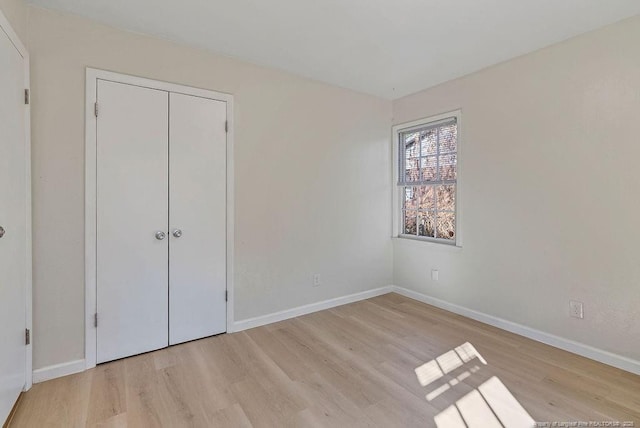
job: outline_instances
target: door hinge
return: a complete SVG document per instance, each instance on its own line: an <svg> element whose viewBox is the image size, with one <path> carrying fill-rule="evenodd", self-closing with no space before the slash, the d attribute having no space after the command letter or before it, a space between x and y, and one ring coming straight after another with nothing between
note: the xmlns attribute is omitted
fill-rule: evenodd
<svg viewBox="0 0 640 428"><path fill-rule="evenodd" d="M225 132L228 133L228 121L225 121Z"/></svg>
<svg viewBox="0 0 640 428"><path fill-rule="evenodd" d="M94 104L94 111L95 117L98 117L98 104L96 101Z"/></svg>
<svg viewBox="0 0 640 428"><path fill-rule="evenodd" d="M96 327L97 329L98 323L98 315L96 312L94 315L94 327Z"/></svg>
<svg viewBox="0 0 640 428"><path fill-rule="evenodd" d="M30 329L25 329L25 343L26 345L30 345L31 341L30 334Z"/></svg>
<svg viewBox="0 0 640 428"><path fill-rule="evenodd" d="M228 301L228 292L229 291L225 290L225 301Z"/></svg>
<svg viewBox="0 0 640 428"><path fill-rule="evenodd" d="M30 91L29 89L25 89L24 92L24 103L25 105L29 105L30 103Z"/></svg>

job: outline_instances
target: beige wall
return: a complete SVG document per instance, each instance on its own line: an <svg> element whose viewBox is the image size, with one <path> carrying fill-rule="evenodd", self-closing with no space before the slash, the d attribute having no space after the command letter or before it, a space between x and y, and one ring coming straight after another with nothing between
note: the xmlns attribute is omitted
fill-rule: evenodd
<svg viewBox="0 0 640 428"><path fill-rule="evenodd" d="M26 43L26 39L27 21L26 23L27 8L23 0L0 0L0 9L7 19L18 36L25 45Z"/></svg>
<svg viewBox="0 0 640 428"><path fill-rule="evenodd" d="M163 41L106 27L81 18L29 7L29 46L32 58L32 84L34 239L34 369L84 357L84 313L84 98L85 70L88 66L232 93L235 98L235 208L236 242L235 267L236 319L243 319L390 284L392 279L392 245L390 241L390 181L388 140L391 116L391 102ZM311 288L312 273L321 273L323 285Z"/></svg>
<svg viewBox="0 0 640 428"><path fill-rule="evenodd" d="M462 108L463 202L464 245L462 249L398 239L394 240L394 283L460 305L640 361L640 197L640 142L640 18L634 18L393 102L395 124ZM567 316L570 298L584 302L585 320L578 320ZM430 269L440 269L439 282L430 281Z"/></svg>

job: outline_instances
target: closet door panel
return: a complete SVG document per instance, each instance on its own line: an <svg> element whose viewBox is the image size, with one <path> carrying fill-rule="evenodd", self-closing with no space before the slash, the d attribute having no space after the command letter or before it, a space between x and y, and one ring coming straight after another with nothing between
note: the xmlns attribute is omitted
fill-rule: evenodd
<svg viewBox="0 0 640 428"><path fill-rule="evenodd" d="M225 127L227 103L193 96L170 93L170 259L169 276L170 327L169 331L170 345L225 332L226 328L226 137Z"/></svg>
<svg viewBox="0 0 640 428"><path fill-rule="evenodd" d="M25 385L26 348L25 344L26 306L25 290L27 273L27 207L26 174L27 159L25 125L27 111L24 102L24 60L0 26L0 228L0 301L0 422L5 420L19 395Z"/></svg>
<svg viewBox="0 0 640 428"><path fill-rule="evenodd" d="M97 298L98 317L97 338L97 363L104 362L168 346L168 213L168 92L113 82L98 80L97 95L99 110L97 125ZM157 232L165 233L164 240L156 239Z"/></svg>

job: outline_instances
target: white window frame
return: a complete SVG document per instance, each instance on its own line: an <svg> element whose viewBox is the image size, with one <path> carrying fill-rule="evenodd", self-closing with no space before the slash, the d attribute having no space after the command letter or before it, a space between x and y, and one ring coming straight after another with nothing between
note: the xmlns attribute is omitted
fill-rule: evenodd
<svg viewBox="0 0 640 428"><path fill-rule="evenodd" d="M462 126L462 110L456 110L417 120L396 125L392 127L392 138L393 192L393 238L399 238L453 246L462 247L462 174L463 170L462 163L462 143L463 139ZM403 234L403 218L402 214L403 200L404 192L400 190L405 186L398 185L399 175L400 156L399 152L400 138L401 134L410 130L423 127L435 122L442 121L449 118L455 118L457 123L457 152L456 190L455 203L456 201L455 217L456 225L455 236L455 240L451 240L440 238Z"/></svg>

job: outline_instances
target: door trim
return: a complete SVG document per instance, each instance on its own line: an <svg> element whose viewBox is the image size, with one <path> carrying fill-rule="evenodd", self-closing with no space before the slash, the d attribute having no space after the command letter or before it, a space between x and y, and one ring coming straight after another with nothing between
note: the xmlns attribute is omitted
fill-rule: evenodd
<svg viewBox="0 0 640 428"><path fill-rule="evenodd" d="M234 324L234 274L233 270L234 246L234 176L233 151L234 143L233 96L229 94L203 89L112 72L88 67L86 71L85 137L85 321L85 369L96 367L97 355L97 330L94 326L94 315L97 309L96 302L97 288L96 263L97 259L96 248L97 243L96 238L96 185L97 155L96 151L97 137L95 106L98 80L102 80L201 97L226 102L228 129L227 135L226 186L226 285L228 296L226 307L227 314L226 323L227 334L231 332Z"/></svg>
<svg viewBox="0 0 640 428"><path fill-rule="evenodd" d="M31 337L30 344L26 345L25 366L25 382L24 391L30 390L33 382L33 370L32 366L33 356L32 351L34 336L32 321L32 213L31 170L31 142L30 119L30 99L29 104L25 104L25 132L26 190L26 252L25 257L26 261L25 266L26 275L25 282L25 328L30 330ZM24 61L24 88L30 92L30 61L28 51L15 32L7 19L0 9L0 31L4 32L22 57Z"/></svg>

